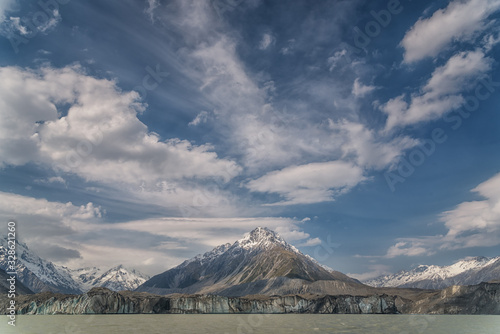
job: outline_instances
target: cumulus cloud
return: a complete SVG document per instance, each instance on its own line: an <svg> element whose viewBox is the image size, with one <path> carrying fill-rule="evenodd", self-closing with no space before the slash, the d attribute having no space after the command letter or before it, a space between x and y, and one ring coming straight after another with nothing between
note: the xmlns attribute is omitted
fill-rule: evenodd
<svg viewBox="0 0 500 334"><path fill-rule="evenodd" d="M491 69L493 63L493 59L487 56L480 50L461 52L453 56L442 66L435 69L431 77L419 93L412 94L408 103L406 96L402 95L392 99L380 106L381 110L388 115L385 131L389 131L398 126L405 126L431 120L437 119L441 117L452 110L457 108L464 104L465 100L461 93L462 92L473 88L481 77Z"/></svg>
<svg viewBox="0 0 500 334"><path fill-rule="evenodd" d="M276 193L284 197L284 201L279 202L269 205L281 205L304 204L316 203L328 201L333 201L335 197L350 190L350 189L366 179L361 168L350 163L339 161L332 161L321 163L311 163L303 165L287 167L281 170L271 172L255 180L250 181L246 186L252 191L256 192L271 193Z"/></svg>
<svg viewBox="0 0 500 334"><path fill-rule="evenodd" d="M487 23L486 21L489 16L500 8L500 3L496 0L454 0L448 4L446 8L437 10L431 17L419 19L411 29L407 32L402 41L401 44L405 50L404 61L408 63L417 61L430 56L435 56L455 41L461 41L470 39L476 33L484 29Z"/></svg>
<svg viewBox="0 0 500 334"><path fill-rule="evenodd" d="M2 164L20 165L30 161L42 162L65 172L76 174L87 180L106 182L123 182L137 185L140 181L155 182L159 179L171 179L219 177L227 181L237 174L240 169L233 161L221 159L207 145L195 146L185 140L175 139L161 140L157 134L148 131L147 127L137 118L137 114L143 111L145 107L138 101L139 95L135 92L123 92L118 89L113 81L94 78L84 74L83 70L77 67L68 67L60 69L46 68L34 71L11 67L0 68L0 73L4 80L0 83L1 107L0 127L3 131L0 137ZM67 113L63 114L67 106Z"/></svg>

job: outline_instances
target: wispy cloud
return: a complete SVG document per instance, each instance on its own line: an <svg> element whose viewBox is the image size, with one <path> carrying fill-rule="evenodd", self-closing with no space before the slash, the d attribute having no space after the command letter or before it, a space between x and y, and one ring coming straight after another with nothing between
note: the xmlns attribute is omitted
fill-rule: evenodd
<svg viewBox="0 0 500 334"><path fill-rule="evenodd" d="M465 1L455 0L450 2L446 8L438 10L429 18L421 18L415 24L406 34L401 43L405 50L404 61L408 63L417 61L430 56L435 56L448 46L453 42L459 42L473 38L474 34L484 29L487 24L487 20L490 15L500 9L500 3L495 0L467 0Z"/></svg>
<svg viewBox="0 0 500 334"><path fill-rule="evenodd" d="M435 254L439 251L463 249L477 247L490 247L500 245L500 174L498 174L477 186L472 191L482 196L484 200L464 202L460 204L452 210L444 212L441 216L441 221L448 230L445 235L441 235L410 238L402 238L394 245L390 247L384 257L389 258L394 258L400 256L426 256Z"/></svg>
<svg viewBox="0 0 500 334"><path fill-rule="evenodd" d="M259 44L259 49L261 50L265 50L275 43L275 38L269 33L265 33L262 37L262 38Z"/></svg>
<svg viewBox="0 0 500 334"><path fill-rule="evenodd" d="M390 100L379 108L388 116L385 130L389 131L396 127L405 126L431 120L437 119L454 109L459 107L466 101L461 93L474 87L479 79L486 73L491 70L493 59L487 56L480 50L473 51L463 51L451 57L446 64L435 69L431 77L421 89L419 93L412 94L408 102L405 94L399 96Z"/></svg>
<svg viewBox="0 0 500 334"><path fill-rule="evenodd" d="M264 226L275 230L283 236L287 241L306 246L316 245L319 241L302 231L304 222L289 218L271 217L236 218L187 218L167 217L112 223L106 221L103 209L91 203L79 206L69 202L65 203L0 192L0 218L6 222L16 216L19 233L32 249L53 261L75 267L86 266L111 266L120 263L138 268L152 274L165 270L197 254L210 250L216 246L239 239L246 233L258 226Z"/></svg>

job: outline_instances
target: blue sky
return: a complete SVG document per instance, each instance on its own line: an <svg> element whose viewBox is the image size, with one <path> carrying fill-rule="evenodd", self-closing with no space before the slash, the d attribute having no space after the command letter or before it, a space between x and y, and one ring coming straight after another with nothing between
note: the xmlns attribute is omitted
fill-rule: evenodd
<svg viewBox="0 0 500 334"><path fill-rule="evenodd" d="M269 226L288 241L326 265L359 278L367 278L424 263L447 264L467 256L499 256L500 234L500 115L499 30L500 2L491 0L437 1L305 1L223 0L31 1L1 0L0 5L0 215L2 220L17 219L20 238L42 256L70 267L125 264L155 274L222 243L233 241L257 226Z"/></svg>

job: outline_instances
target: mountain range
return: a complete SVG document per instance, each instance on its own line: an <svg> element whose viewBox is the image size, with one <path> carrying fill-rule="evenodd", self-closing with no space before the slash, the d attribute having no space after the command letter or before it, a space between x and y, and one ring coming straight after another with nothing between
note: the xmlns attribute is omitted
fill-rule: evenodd
<svg viewBox="0 0 500 334"><path fill-rule="evenodd" d="M309 256L304 254L288 243L276 233L264 227L258 227L234 243L221 245L208 252L201 254L151 278L133 269L128 269L120 265L107 270L96 267L73 269L57 265L38 256L22 243L16 243L18 281L35 293L47 291L70 294L80 294L88 291L95 287L103 287L114 291L133 290L163 295L170 294L214 294L225 296L307 294L327 294L332 295L345 294L358 295L375 293L373 288L385 287L384 293L394 292L393 288L443 289L453 285L472 285L500 279L500 257L492 258L479 257L463 259L449 266L421 265L411 270L396 273L361 282L320 264ZM0 239L0 269L7 269L6 251L6 239Z"/></svg>
<svg viewBox="0 0 500 334"><path fill-rule="evenodd" d="M500 291L499 258L467 258L447 267L429 266L420 266L414 269L367 282L370 286L320 264L285 241L276 233L260 226L232 244L224 244L151 278L120 266L106 270L93 267L74 270L56 265L33 254L25 244L17 244L18 257L18 314L58 314L159 313L333 313L478 314L500 314ZM7 274L1 268L5 266L5 244L0 244L0 278L7 278ZM0 294L0 313L6 314L6 293ZM456 284L471 284L482 281L490 282L457 287ZM7 291L8 285L0 284L0 291ZM439 291L434 287L452 285Z"/></svg>
<svg viewBox="0 0 500 334"><path fill-rule="evenodd" d="M57 265L51 262L41 258L29 249L27 245L16 241L16 248L17 262L16 269L18 281L35 293L47 291L62 293L79 294L87 291L94 287L105 287L115 291L126 290L133 290L146 281L150 277L132 269L127 269L119 265L108 270L104 270L99 268L84 268L75 270L62 266ZM5 239L0 238L0 269L7 270L7 259L6 255L7 243Z"/></svg>
<svg viewBox="0 0 500 334"><path fill-rule="evenodd" d="M389 287L410 288L433 289L443 289L455 285L474 285L500 279L500 257L489 258L485 257L471 257L460 260L450 266L420 265L415 268L408 271L401 271L397 273L378 277L374 279L363 281L364 284L375 287Z"/></svg>

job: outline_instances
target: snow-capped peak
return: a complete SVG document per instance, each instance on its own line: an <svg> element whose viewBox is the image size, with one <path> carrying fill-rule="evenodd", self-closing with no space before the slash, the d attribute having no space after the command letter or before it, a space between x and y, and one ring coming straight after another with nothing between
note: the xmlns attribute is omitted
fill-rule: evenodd
<svg viewBox="0 0 500 334"><path fill-rule="evenodd" d="M31 251L25 243L21 243L16 240L16 253L17 259L16 270L19 280L33 291L37 292L50 290L53 291L74 293L80 291L78 285L72 278L68 268L54 264L41 258ZM7 250L7 240L0 238L0 268L5 270L8 265L6 254ZM36 278L31 278L33 274Z"/></svg>
<svg viewBox="0 0 500 334"><path fill-rule="evenodd" d="M249 249L260 248L267 249L276 245L280 245L286 248L295 252L300 253L295 247L287 243L280 235L273 231L265 227L257 227L242 239L236 241L235 245L240 247L244 249Z"/></svg>
<svg viewBox="0 0 500 334"><path fill-rule="evenodd" d="M106 271L98 268L85 268L72 270L73 278L80 284L83 291L87 291L94 287L105 287L115 291L128 290L134 290L148 279L149 279L149 276L145 275L134 269L129 269L120 264Z"/></svg>

